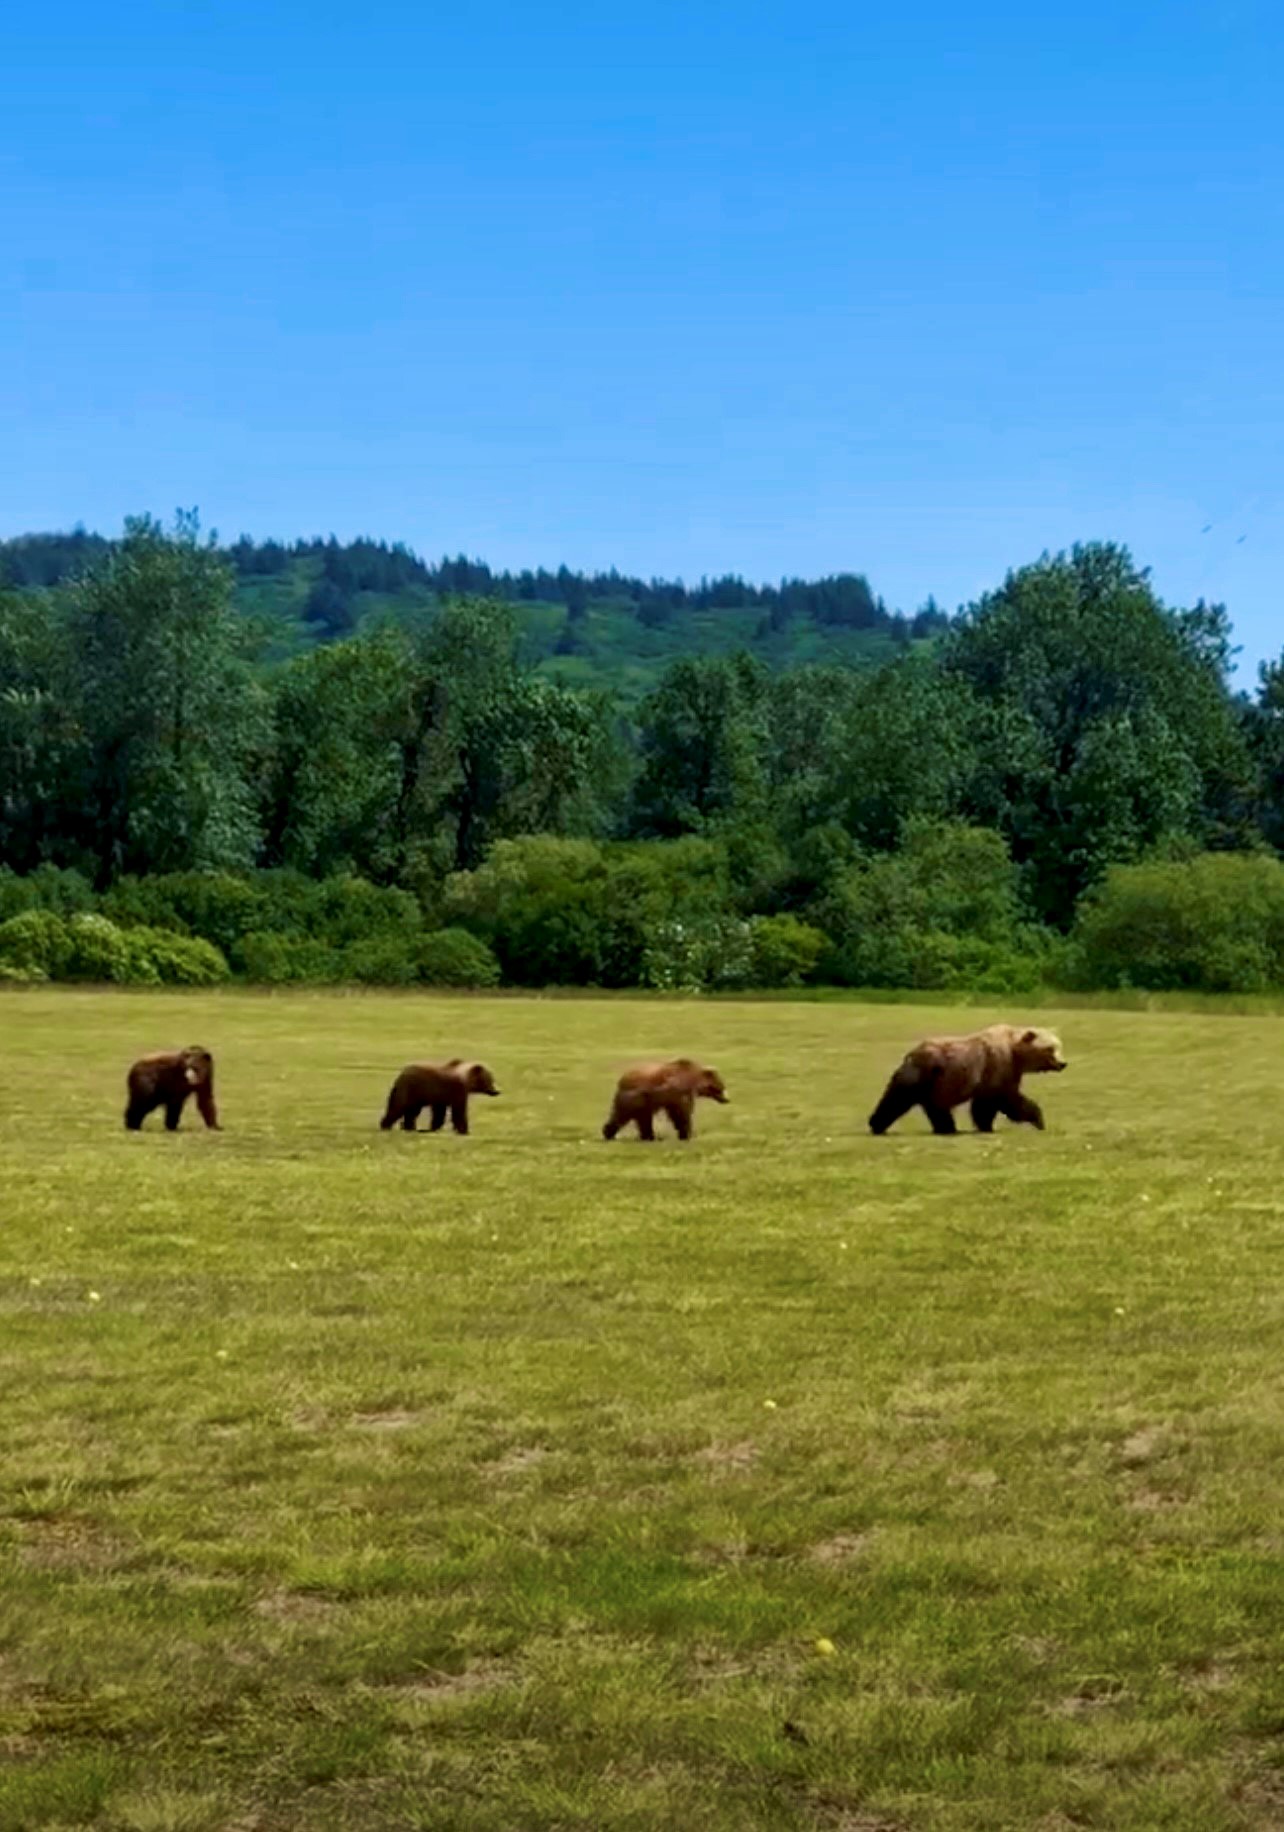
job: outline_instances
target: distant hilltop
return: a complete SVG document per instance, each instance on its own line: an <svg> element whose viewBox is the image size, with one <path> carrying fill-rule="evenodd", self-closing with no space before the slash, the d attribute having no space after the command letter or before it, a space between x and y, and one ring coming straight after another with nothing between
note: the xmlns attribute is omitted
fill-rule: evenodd
<svg viewBox="0 0 1284 1832"><path fill-rule="evenodd" d="M691 585L675 580L544 567L502 571L463 555L430 563L403 544L361 538L341 544L334 536L284 542L243 537L221 548L236 575L238 605L264 625L268 654L277 659L352 633L375 619L415 615L447 597L478 595L506 601L516 609L530 655L547 672L580 684L610 686L630 698L647 690L674 657L745 649L775 669L815 662L875 665L897 649L937 634L950 621L932 599L911 617L889 609L860 572L761 586L732 574ZM56 588L100 557L113 545L106 537L77 528L69 533L30 533L0 543L0 582L20 590Z"/></svg>

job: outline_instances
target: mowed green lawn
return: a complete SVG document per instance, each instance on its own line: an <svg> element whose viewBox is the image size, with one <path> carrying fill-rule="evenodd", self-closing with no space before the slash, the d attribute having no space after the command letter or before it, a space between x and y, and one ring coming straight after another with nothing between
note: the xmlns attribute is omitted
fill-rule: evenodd
<svg viewBox="0 0 1284 1832"><path fill-rule="evenodd" d="M309 1832L322 1828L984 1829L1281 1827L1284 1818L1284 1022L1280 1018L783 1004L38 991L0 996L0 1832L91 1825L141 1832ZM917 1034L1026 1015L1061 1025L1071 1070L1033 1083L1050 1126L936 1140L918 1114L878 1141L864 1122L890 1068ZM700 1054L725 1073L733 1104L700 1107L693 1144L599 1139L614 1075L630 1058ZM213 1049L225 1132L122 1130L123 1070L135 1053L191 1042ZM407 1059L458 1054L491 1064L503 1098L474 1103L472 1137L383 1135L376 1126L392 1075Z"/></svg>

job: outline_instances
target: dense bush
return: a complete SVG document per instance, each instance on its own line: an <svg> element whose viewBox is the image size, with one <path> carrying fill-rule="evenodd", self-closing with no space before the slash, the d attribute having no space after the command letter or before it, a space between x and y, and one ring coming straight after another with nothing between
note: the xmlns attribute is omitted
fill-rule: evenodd
<svg viewBox="0 0 1284 1832"><path fill-rule="evenodd" d="M125 926L142 926L202 937L227 956L242 935L268 925L266 896L247 876L212 871L165 874L149 877L123 876L105 894L101 903L102 913Z"/></svg>
<svg viewBox="0 0 1284 1832"><path fill-rule="evenodd" d="M710 913L693 916L677 916L656 924L647 934L642 959L641 985L660 991L699 992L707 988L736 989L750 984L752 968L752 946L748 921Z"/></svg>
<svg viewBox="0 0 1284 1832"><path fill-rule="evenodd" d="M265 984L337 982L343 975L343 957L324 943L307 936L285 934L273 931L257 931L241 938L234 951L234 963L243 975L252 982Z"/></svg>
<svg viewBox="0 0 1284 1832"><path fill-rule="evenodd" d="M62 977L71 956L72 946L65 921L51 912L29 909L0 924L0 958L12 969L50 978Z"/></svg>
<svg viewBox="0 0 1284 1832"><path fill-rule="evenodd" d="M1160 861L1112 868L1081 904L1073 935L1075 979L1084 986L1248 992L1284 985L1284 865L1267 856L1208 854L1183 862Z"/></svg>
<svg viewBox="0 0 1284 1832"><path fill-rule="evenodd" d="M127 983L133 980L145 983L160 978L147 964L145 954L133 956L125 932L107 918L94 912L71 917L67 925L70 947L69 957L60 977L99 983Z"/></svg>
<svg viewBox="0 0 1284 1832"><path fill-rule="evenodd" d="M1071 936L1031 923L1022 912L1019 875L999 834L956 822L908 822L898 852L861 853L839 846L800 848L787 888L798 908L742 914L729 846L696 836L661 842L605 842L540 835L497 842L480 868L448 878L437 902L442 927L425 929L420 904L408 894L348 876L316 883L290 871L183 873L120 879L92 910L79 907L91 893L75 872L43 870L21 879L0 870L0 909L17 910L0 921L0 981L64 980L143 985L216 985L234 973L263 984L352 982L385 987L592 984L688 993L825 984L1027 995L1048 986L1245 991L1284 987L1284 864L1264 854L1217 853L1115 866L1081 901Z"/></svg>
<svg viewBox="0 0 1284 1832"><path fill-rule="evenodd" d="M400 937L389 935L377 935L351 942L342 952L342 978L358 983L388 986L405 986L415 983L418 978L416 954Z"/></svg>
<svg viewBox="0 0 1284 1832"><path fill-rule="evenodd" d="M830 945L829 939L823 931L788 914L752 918L749 925L750 969L752 985L764 988L798 987L810 979Z"/></svg>
<svg viewBox="0 0 1284 1832"><path fill-rule="evenodd" d="M692 836L672 842L606 843L541 835L497 842L480 868L448 879L442 907L447 918L481 936L494 951L506 981L528 985L576 984L615 987L677 983L706 985L717 962L720 926L730 922L731 893L726 853L722 845Z"/></svg>
<svg viewBox="0 0 1284 1832"><path fill-rule="evenodd" d="M426 984L436 986L484 989L498 985L501 977L499 964L490 948L477 937L460 928L447 928L426 934L418 945L416 958L419 979Z"/></svg>
<svg viewBox="0 0 1284 1832"><path fill-rule="evenodd" d="M150 978L165 984L206 986L224 982L231 976L228 962L220 950L203 938L182 936L160 929L138 927L123 931L129 949L130 977L134 979Z"/></svg>
<svg viewBox="0 0 1284 1832"><path fill-rule="evenodd" d="M91 910L94 906L93 890L87 880L76 871L43 864L22 878L6 867L0 866L0 922L27 910L41 910L64 916Z"/></svg>
<svg viewBox="0 0 1284 1832"><path fill-rule="evenodd" d="M821 978L843 985L941 989L1024 989L1037 984L1055 942L1021 924L1016 873L1000 834L956 823L923 821L907 824L901 851L868 856L849 869L815 911L832 944L819 965Z"/></svg>

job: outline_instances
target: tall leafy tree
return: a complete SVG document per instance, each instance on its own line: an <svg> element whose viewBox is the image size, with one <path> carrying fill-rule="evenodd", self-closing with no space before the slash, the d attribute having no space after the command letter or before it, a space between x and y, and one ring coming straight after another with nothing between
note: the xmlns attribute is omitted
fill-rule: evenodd
<svg viewBox="0 0 1284 1832"><path fill-rule="evenodd" d="M68 708L68 643L56 601L49 596L0 593L0 862L23 873L46 861L72 863L66 831L69 798L68 765L76 730Z"/></svg>
<svg viewBox="0 0 1284 1832"><path fill-rule="evenodd" d="M742 653L731 657L686 658L673 663L639 710L640 769L633 796L632 827L638 835L668 838L691 832L712 832L734 821L753 822L761 818L766 805L769 719L769 678L761 665Z"/></svg>
<svg viewBox="0 0 1284 1832"><path fill-rule="evenodd" d="M972 607L943 642L946 675L967 684L984 710L978 729L978 767L970 792L972 816L996 827L1008 838L1038 912L1058 924L1068 923L1078 897L1111 860L1133 857L1161 840L1182 834L1208 846L1244 839L1251 771L1245 739L1226 686L1229 651L1224 613L1212 606L1177 613L1164 606L1124 548L1090 544L1022 569Z"/></svg>
<svg viewBox="0 0 1284 1832"><path fill-rule="evenodd" d="M244 657L245 625L232 608L233 574L211 541L202 541L195 515L180 515L170 532L148 516L127 522L124 539L91 567L69 592L68 619L71 669L70 697L78 727L75 820L100 882L127 870L154 871L247 864L256 854L258 834L250 768L261 736L262 702Z"/></svg>
<svg viewBox="0 0 1284 1832"><path fill-rule="evenodd" d="M312 872L352 869L382 881L417 882L476 866L493 840L525 832L584 832L598 824L598 801L613 781L612 744L604 702L536 678L520 661L515 627L507 608L483 601L452 602L416 630L387 628L328 647L290 665L277 692L275 746L266 820L270 859Z"/></svg>
<svg viewBox="0 0 1284 1832"><path fill-rule="evenodd" d="M273 703L274 735L263 800L264 856L268 864L289 866L314 876L350 871L382 882L395 875L403 861L398 852L397 814L403 779L403 749L414 729L416 700L411 681L414 648L402 633L386 629L371 636L329 644L289 663L277 680Z"/></svg>
<svg viewBox="0 0 1284 1832"><path fill-rule="evenodd" d="M1260 664L1257 699L1241 706L1243 726L1253 759L1256 776L1257 819L1264 836L1277 851L1284 851L1284 658L1283 654L1277 661Z"/></svg>
<svg viewBox="0 0 1284 1832"><path fill-rule="evenodd" d="M877 672L860 678L829 754L832 775L829 802L835 817L860 844L877 849L894 848L907 821L945 819L964 810L975 769L977 708L967 681L943 672L933 654L910 652Z"/></svg>
<svg viewBox="0 0 1284 1832"><path fill-rule="evenodd" d="M509 607L485 599L449 604L430 627L421 647L419 666L432 685L439 713L424 761L438 816L448 819L453 833L453 869L466 870L478 864L493 840L524 832L574 833L598 825L599 797L611 782L612 763L607 702L537 678L520 661L516 625Z"/></svg>

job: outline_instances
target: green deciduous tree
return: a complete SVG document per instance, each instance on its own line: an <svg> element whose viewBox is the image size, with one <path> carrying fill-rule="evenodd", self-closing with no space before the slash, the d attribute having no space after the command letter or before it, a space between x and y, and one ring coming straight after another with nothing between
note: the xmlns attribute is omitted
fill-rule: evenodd
<svg viewBox="0 0 1284 1832"><path fill-rule="evenodd" d="M259 840L250 770L262 736L263 702L244 661L244 626L232 607L232 571L212 545L201 541L195 517L180 515L170 533L147 516L127 523L125 537L70 588L67 622L71 710L77 728L71 762L75 795L67 816L101 883L127 870L169 870L249 863Z"/></svg>
<svg viewBox="0 0 1284 1832"><path fill-rule="evenodd" d="M0 858L13 869L28 873L44 860L69 860L67 828L71 790L68 773L77 731L70 703L69 645L56 602L48 596L27 598L0 592Z"/></svg>
<svg viewBox="0 0 1284 1832"><path fill-rule="evenodd" d="M1231 843L1245 834L1252 774L1247 747L1225 684L1229 649L1224 611L1201 605L1183 613L1166 609L1124 548L1092 544L1022 569L971 608L943 643L945 673L967 684L983 711L977 728L978 760L968 797L972 815L1004 832L1025 872L1029 895L1040 915L1065 927L1081 892L1111 860L1132 857L1175 832L1216 844Z"/></svg>
<svg viewBox="0 0 1284 1832"><path fill-rule="evenodd" d="M530 831L561 832L592 829L615 772L607 707L601 697L576 693L534 676L520 659L515 625L507 608L479 601L450 604L418 629L385 628L318 651L287 668L276 697L276 736L265 818L269 859L315 873L352 868L382 881L428 884L446 872L475 866L495 839Z"/></svg>
<svg viewBox="0 0 1284 1832"><path fill-rule="evenodd" d="M638 711L640 768L634 790L631 827L640 836L671 838L684 833L710 833L733 822L750 823L760 818L766 805L769 716L769 678L763 667L746 655L725 658L690 658L674 663Z"/></svg>

